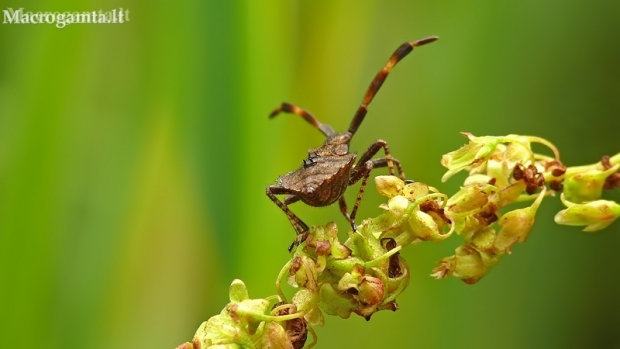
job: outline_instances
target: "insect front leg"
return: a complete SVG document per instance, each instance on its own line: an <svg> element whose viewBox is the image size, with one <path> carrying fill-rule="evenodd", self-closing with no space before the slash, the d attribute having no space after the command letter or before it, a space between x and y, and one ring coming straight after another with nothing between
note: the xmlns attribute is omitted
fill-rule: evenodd
<svg viewBox="0 0 620 349"><path fill-rule="evenodd" d="M365 153L362 154L358 161L358 165L363 164L367 162L383 148L385 155L385 165L374 167L388 167L390 175L394 175L394 165L396 165L401 179L405 181L405 175L402 168L400 162L392 158L387 143L383 140L379 139L372 144Z"/></svg>
<svg viewBox="0 0 620 349"><path fill-rule="evenodd" d="M297 234L297 238L295 240L289 247L289 253L295 245L298 245L306 239L308 235L309 229L307 225L289 209L287 205L299 201L299 198L293 194L290 190L278 185L271 185L266 188L266 194L286 215ZM280 201L276 196L281 194L291 194L285 198L284 202Z"/></svg>
<svg viewBox="0 0 620 349"><path fill-rule="evenodd" d="M350 215L344 215L349 217L349 221L353 230L356 231L355 217L363 195L365 190L366 185L371 171L374 167L373 160L368 160L362 164L358 163L352 171L350 177L349 181L349 185L353 185L361 179L363 179L356 199L354 206ZM344 203L343 199L341 204ZM342 205L341 208L342 211Z"/></svg>
<svg viewBox="0 0 620 349"><path fill-rule="evenodd" d="M339 207L341 212L345 217L349 223L350 223L353 230L356 231L356 226L354 221L352 220L350 214L349 216L347 205L344 196L339 197Z"/></svg>
<svg viewBox="0 0 620 349"><path fill-rule="evenodd" d="M400 162L398 159L392 157L391 160L398 170L399 172L399 177L405 181L406 182L412 182L414 181L404 179L405 176ZM372 159L373 164L373 168L379 168L388 167L388 163L386 158L378 158L376 159Z"/></svg>
<svg viewBox="0 0 620 349"><path fill-rule="evenodd" d="M349 181L349 185L355 184L357 182L361 179L362 181L354 206L350 215L346 214L345 215L348 219L354 231L356 230L355 217L365 190L370 173L373 168L388 167L390 174L394 176L394 164L398 170L401 179L405 180L405 174L399 161L391 157L387 143L383 140L376 140L369 148L359 159L358 163L352 170ZM385 154L385 158L371 159L383 147ZM346 212L346 205L343 198L340 203L342 212L344 205L344 209Z"/></svg>

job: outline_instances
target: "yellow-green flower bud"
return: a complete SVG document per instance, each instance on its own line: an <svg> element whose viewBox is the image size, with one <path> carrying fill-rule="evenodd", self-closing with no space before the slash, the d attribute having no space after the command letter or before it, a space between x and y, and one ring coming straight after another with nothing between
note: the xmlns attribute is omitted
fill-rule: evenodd
<svg viewBox="0 0 620 349"><path fill-rule="evenodd" d="M306 288L314 292L317 290L317 267L315 261L308 256L298 253L293 260L289 272L288 283L293 286Z"/></svg>
<svg viewBox="0 0 620 349"><path fill-rule="evenodd" d="M374 178L376 187L378 192L382 195L386 197L391 198L398 195L402 195L405 184L401 179L395 176L390 176L385 175L381 176L377 176Z"/></svg>
<svg viewBox="0 0 620 349"><path fill-rule="evenodd" d="M391 198L387 204L387 209L392 215L395 220L400 220L406 212L409 205L409 201L403 196L399 195Z"/></svg>
<svg viewBox="0 0 620 349"><path fill-rule="evenodd" d="M341 293L330 284L323 283L319 292L320 307L326 314L339 316L344 319L348 318L356 305L356 302L351 294L347 293Z"/></svg>
<svg viewBox="0 0 620 349"><path fill-rule="evenodd" d="M440 261L440 267L434 268L432 276L439 278L443 278L452 275L458 277L467 278L480 277L486 273L486 269L478 251L470 248L466 248L463 246L459 246L455 251L455 255L445 258Z"/></svg>
<svg viewBox="0 0 620 349"><path fill-rule="evenodd" d="M455 251L455 255L443 259L439 262L440 266L434 269L432 276L438 279L446 277L450 275L461 278L463 282L470 284L477 283L500 259L502 255L496 255L492 253L477 250L469 246L459 246Z"/></svg>
<svg viewBox="0 0 620 349"><path fill-rule="evenodd" d="M207 321L203 322L194 335L193 343L198 344L198 348L207 348L214 345L228 345L245 341L250 342L250 339L238 322L234 321L226 311L225 309L221 314L212 317Z"/></svg>
<svg viewBox="0 0 620 349"><path fill-rule="evenodd" d="M249 294L246 286L242 280L236 279L234 279L229 289L229 298L231 302L240 302L249 298Z"/></svg>
<svg viewBox="0 0 620 349"><path fill-rule="evenodd" d="M456 151L451 152L442 156L441 164L449 170L442 176L442 181L444 182L457 172L466 169L470 169L484 164L489 156L493 153L500 141L500 137L493 137L489 136L485 137L476 137L469 133L461 133L469 138L470 142Z"/></svg>
<svg viewBox="0 0 620 349"><path fill-rule="evenodd" d="M449 216L460 213L477 212L483 211L484 207L491 202L497 199L496 194L498 191L497 187L490 184L475 184L463 187L454 195L448 199L446 206L447 210L446 214Z"/></svg>
<svg viewBox="0 0 620 349"><path fill-rule="evenodd" d="M620 205L614 201L602 200L597 200L582 204L576 204L566 200L562 194L561 198L563 203L568 207L557 213L554 219L556 223L564 225L581 226L587 226L582 230L585 232L593 232L603 229L609 225L620 216Z"/></svg>
<svg viewBox="0 0 620 349"><path fill-rule="evenodd" d="M543 188L536 199L531 206L524 208L518 209L505 213L499 220L498 225L501 227L497 235L493 244L496 254L505 251L509 253L512 245L518 241L523 242L527 239L535 221L535 216L538 209L546 192L546 187L543 186Z"/></svg>
<svg viewBox="0 0 620 349"><path fill-rule="evenodd" d="M361 281L363 277L365 272L365 268L361 265L355 265L349 273L345 273L339 281L337 287L339 291L344 292L348 292L353 294L356 292L349 292L354 289L357 290L357 287Z"/></svg>
<svg viewBox="0 0 620 349"><path fill-rule="evenodd" d="M502 189L499 193L499 199L498 206L499 208L504 207L516 201L519 197L519 196L523 194L527 188L527 184L522 180L520 180Z"/></svg>
<svg viewBox="0 0 620 349"><path fill-rule="evenodd" d="M431 192L431 188L427 185L423 183L419 182L410 183L406 184L404 189L402 190L403 194L408 200L413 201L417 199L427 195Z"/></svg>
<svg viewBox="0 0 620 349"><path fill-rule="evenodd" d="M318 296L318 292L313 292L309 290L304 288L300 288L295 294L290 302L295 305L298 311L305 313L304 317L310 325L317 326L321 326L325 323L321 311L317 308Z"/></svg>
<svg viewBox="0 0 620 349"><path fill-rule="evenodd" d="M370 304L377 305L383 302L384 296L384 291L385 286L381 279L368 275L364 275L360 283L357 288L359 292L358 297L359 301L365 304Z"/></svg>
<svg viewBox="0 0 620 349"><path fill-rule="evenodd" d="M474 174L472 174L468 176L465 180L463 184L465 186L469 186L477 184L488 184L492 181L492 177L486 174L478 173Z"/></svg>
<svg viewBox="0 0 620 349"><path fill-rule="evenodd" d="M249 334L253 335L260 324L264 319L264 315L268 312L271 303L265 299L247 299L243 301L235 303L230 303L225 309L232 315L233 319L237 319L242 324L247 326L247 330Z"/></svg>
<svg viewBox="0 0 620 349"><path fill-rule="evenodd" d="M567 200L578 203L596 200L601 197L603 188L607 177L618 171L620 164L617 164L605 171L593 170L576 174L565 179L563 192Z"/></svg>
<svg viewBox="0 0 620 349"><path fill-rule="evenodd" d="M493 251L493 243L496 237L495 230L492 226L487 226L480 229L473 234L469 240L469 244L478 251Z"/></svg>
<svg viewBox="0 0 620 349"><path fill-rule="evenodd" d="M255 344L257 348L275 348L290 349L294 349L294 347L290 340L289 336L284 328L279 322L272 321L265 324L262 335L258 339L257 343ZM302 347L304 343L301 343Z"/></svg>
<svg viewBox="0 0 620 349"><path fill-rule="evenodd" d="M443 229L444 224L439 225L433 216L428 213L419 210L415 210L409 220L409 227L414 235L421 240L426 241L430 240L435 241L440 241L445 239L451 235L451 232L445 233Z"/></svg>

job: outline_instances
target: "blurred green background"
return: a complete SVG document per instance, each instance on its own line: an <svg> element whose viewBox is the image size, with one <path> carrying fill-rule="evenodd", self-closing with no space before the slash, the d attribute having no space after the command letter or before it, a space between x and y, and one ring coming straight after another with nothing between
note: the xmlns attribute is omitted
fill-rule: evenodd
<svg viewBox="0 0 620 349"><path fill-rule="evenodd" d="M440 156L466 142L458 133L466 130L477 135L535 134L556 143L567 165L590 163L620 150L620 1L481 1L459 2L419 1L170 1L6 1L1 9L25 7L26 11L81 11L130 9L130 21L120 25L67 25L0 25L0 348L171 348L191 339L201 322L218 313L227 302L228 287L233 278L244 279L253 298L275 294L274 279L287 258L286 247L295 235L284 214L265 196L265 188L280 175L298 167L308 150L323 141L322 135L298 117L284 115L269 121L266 115L284 100L306 108L337 130L345 130L369 83L399 44L431 35L440 35L440 41L415 50L393 70L352 142L352 148L361 152L378 137L388 141L393 154L403 162L408 176L453 194L463 177L441 184ZM562 206L553 199L545 200L532 235L478 284L471 286L454 279L437 281L428 277L437 260L452 253L460 238L443 243L413 245L404 252L413 273L410 286L398 300L399 311L377 313L370 321L329 317L318 331L320 348L352 347L481 348L620 348L619 224L595 234L581 233L579 228L554 226L552 217ZM335 220L344 231L346 224L336 207L309 208L297 203L291 208L310 225ZM366 192L358 217L377 216L382 199L371 189ZM355 189L346 194L352 203Z"/></svg>

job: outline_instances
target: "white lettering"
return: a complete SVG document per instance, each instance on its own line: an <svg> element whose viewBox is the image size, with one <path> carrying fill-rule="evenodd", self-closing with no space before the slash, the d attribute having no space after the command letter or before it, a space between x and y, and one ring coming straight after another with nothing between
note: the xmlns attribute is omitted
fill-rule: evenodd
<svg viewBox="0 0 620 349"><path fill-rule="evenodd" d="M65 15L64 13L60 13L56 15L56 27L61 29L65 27L66 25L65 19Z"/></svg>
<svg viewBox="0 0 620 349"><path fill-rule="evenodd" d="M2 24L52 24L61 29L70 24L79 23L93 23L110 24L123 23L129 20L129 10L122 8L116 8L109 11L104 11L100 8L98 11L80 12L46 12L42 11L34 12L29 11L25 12L24 8L20 8L16 10L10 7L3 10L4 19Z"/></svg>
<svg viewBox="0 0 620 349"><path fill-rule="evenodd" d="M8 8L5 10L3 10L4 15L4 19L3 24L7 24L7 23L11 24L15 23L19 25L20 21L19 15L20 17L22 10L23 12L23 8L20 8L16 11L13 10L13 8Z"/></svg>
<svg viewBox="0 0 620 349"><path fill-rule="evenodd" d="M76 21L78 23L91 23L91 13L87 12L83 12L81 13L75 13Z"/></svg>
<svg viewBox="0 0 620 349"><path fill-rule="evenodd" d="M41 14L34 13L29 13L29 19L30 23L36 24L40 24L42 23L41 18Z"/></svg>
<svg viewBox="0 0 620 349"><path fill-rule="evenodd" d="M97 22L95 23L106 23L106 16L100 9L97 18Z"/></svg>
<svg viewBox="0 0 620 349"><path fill-rule="evenodd" d="M25 24L31 23L30 22L30 18L32 14L33 13L29 12L27 13L21 13L21 22Z"/></svg>

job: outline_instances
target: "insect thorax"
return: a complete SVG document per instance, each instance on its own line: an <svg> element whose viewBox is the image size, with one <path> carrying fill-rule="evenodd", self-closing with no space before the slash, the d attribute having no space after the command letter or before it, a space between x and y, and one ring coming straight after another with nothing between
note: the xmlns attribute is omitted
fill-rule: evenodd
<svg viewBox="0 0 620 349"><path fill-rule="evenodd" d="M281 185L288 188L304 202L312 206L326 206L331 204L339 199L346 189L349 183L350 173L357 156L354 152L341 156L337 156L333 155L329 156L309 157L300 168L279 178L278 181Z"/></svg>

